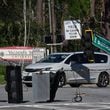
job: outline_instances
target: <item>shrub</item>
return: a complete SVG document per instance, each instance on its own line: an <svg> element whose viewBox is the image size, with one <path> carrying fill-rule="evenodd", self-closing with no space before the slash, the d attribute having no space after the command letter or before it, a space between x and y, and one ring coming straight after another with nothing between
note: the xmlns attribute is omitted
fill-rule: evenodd
<svg viewBox="0 0 110 110"><path fill-rule="evenodd" d="M4 79L5 75L5 70L6 66L2 65L0 65L0 84L4 84L5 82L5 77Z"/></svg>

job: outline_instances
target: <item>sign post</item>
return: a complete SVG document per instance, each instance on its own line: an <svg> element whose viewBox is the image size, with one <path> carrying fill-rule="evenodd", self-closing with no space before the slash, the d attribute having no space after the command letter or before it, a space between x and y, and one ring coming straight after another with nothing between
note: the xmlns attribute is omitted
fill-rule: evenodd
<svg viewBox="0 0 110 110"><path fill-rule="evenodd" d="M81 39L82 34L81 33L81 24L79 20L78 21L74 20L66 20L68 21L64 21L64 25L65 35L65 39L68 40L72 40Z"/></svg>
<svg viewBox="0 0 110 110"><path fill-rule="evenodd" d="M94 33L93 35L93 39L92 44L97 47L101 49L102 50L103 50L108 53L110 54L110 42L104 38L104 37L97 33Z"/></svg>

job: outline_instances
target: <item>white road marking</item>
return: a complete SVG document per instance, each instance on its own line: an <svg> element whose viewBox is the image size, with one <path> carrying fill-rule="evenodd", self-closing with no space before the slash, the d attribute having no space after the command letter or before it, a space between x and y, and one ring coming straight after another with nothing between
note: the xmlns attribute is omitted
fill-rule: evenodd
<svg viewBox="0 0 110 110"><path fill-rule="evenodd" d="M110 103L45 103L39 104L41 103L37 103L35 104L27 104L29 105L25 104L27 105L19 104L11 104L4 106L0 106L0 109L7 108L23 107L27 107L32 108L30 107L35 108L40 108L44 109L42 108L48 109L63 110L68 110L69 109L70 110L70 107L73 108L75 107L76 110L80 110L79 107L86 107L84 109L86 110L87 107L87 110L95 110L106 109L110 109ZM91 108L94 107L93 109Z"/></svg>

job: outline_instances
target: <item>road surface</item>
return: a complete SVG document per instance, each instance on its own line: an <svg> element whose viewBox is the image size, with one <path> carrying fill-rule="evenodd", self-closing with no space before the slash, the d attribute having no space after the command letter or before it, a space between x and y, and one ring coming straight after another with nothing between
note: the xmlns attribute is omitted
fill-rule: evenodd
<svg viewBox="0 0 110 110"><path fill-rule="evenodd" d="M7 94L5 91L4 86L3 84L1 87L0 85L0 110L32 110L36 109L34 110L110 110L110 86L109 86L106 88L99 88L95 85L82 85L80 88L80 93L83 99L82 102L76 102L72 99L75 97L76 89L77 88L72 88L68 85L64 86L63 88L59 88L56 95L55 100L55 101L51 103L45 102L40 103L36 103L33 101L32 92L32 88L27 88L23 86L23 103L17 104L12 104L8 103Z"/></svg>

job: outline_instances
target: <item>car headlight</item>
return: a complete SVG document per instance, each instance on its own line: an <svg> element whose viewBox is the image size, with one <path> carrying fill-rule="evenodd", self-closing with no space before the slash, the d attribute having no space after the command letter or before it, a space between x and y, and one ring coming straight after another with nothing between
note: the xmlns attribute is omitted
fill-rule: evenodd
<svg viewBox="0 0 110 110"><path fill-rule="evenodd" d="M27 76L29 73L25 71L22 71L22 75L25 76Z"/></svg>
<svg viewBox="0 0 110 110"><path fill-rule="evenodd" d="M52 68L50 67L46 68L44 68L40 69L39 74L43 74L43 71L48 71Z"/></svg>
<svg viewBox="0 0 110 110"><path fill-rule="evenodd" d="M43 68L42 71L48 71L53 67L49 67L47 68Z"/></svg>

